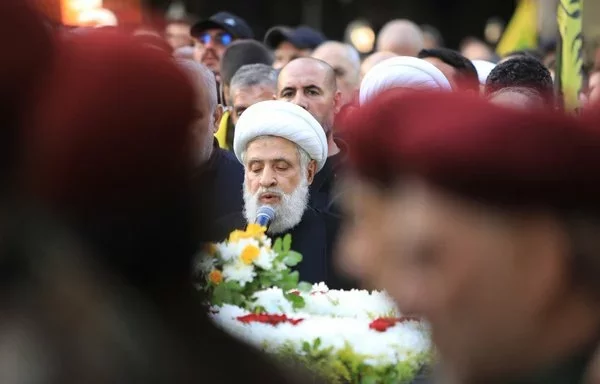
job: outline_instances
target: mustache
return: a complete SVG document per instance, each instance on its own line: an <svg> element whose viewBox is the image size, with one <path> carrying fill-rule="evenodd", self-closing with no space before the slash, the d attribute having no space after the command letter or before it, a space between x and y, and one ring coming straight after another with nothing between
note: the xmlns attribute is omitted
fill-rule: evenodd
<svg viewBox="0 0 600 384"><path fill-rule="evenodd" d="M285 194L281 189L274 187L266 188L260 187L254 195L256 198L260 198L263 195L267 194L271 194L280 197L284 196Z"/></svg>

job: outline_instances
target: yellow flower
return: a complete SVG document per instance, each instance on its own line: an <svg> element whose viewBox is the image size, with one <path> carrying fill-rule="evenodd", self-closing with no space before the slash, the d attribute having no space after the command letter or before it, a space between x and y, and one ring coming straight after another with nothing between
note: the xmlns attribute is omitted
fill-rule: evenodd
<svg viewBox="0 0 600 384"><path fill-rule="evenodd" d="M220 284L223 280L223 276L221 271L217 269L213 269L209 274L209 279L212 283L216 285Z"/></svg>
<svg viewBox="0 0 600 384"><path fill-rule="evenodd" d="M247 245L243 250L240 257L244 264L248 265L252 264L254 260L258 257L260 253L260 249L257 247L253 245Z"/></svg>
<svg viewBox="0 0 600 384"><path fill-rule="evenodd" d="M217 247L214 243L206 243L204 247L204 251L207 255L211 256L215 256L217 252L218 248Z"/></svg>
<svg viewBox="0 0 600 384"><path fill-rule="evenodd" d="M266 231L267 228L258 224L257 224L252 223L248 225L246 229L246 233L248 237L257 238L257 239L263 236Z"/></svg>
<svg viewBox="0 0 600 384"><path fill-rule="evenodd" d="M229 242L236 242L240 240L241 239L246 238L245 233L244 231L239 230L235 230L229 234Z"/></svg>
<svg viewBox="0 0 600 384"><path fill-rule="evenodd" d="M236 242L241 239L254 238L259 239L263 236L266 231L266 227L261 226L257 224L252 223L247 226L246 231L235 230L229 234L229 242Z"/></svg>

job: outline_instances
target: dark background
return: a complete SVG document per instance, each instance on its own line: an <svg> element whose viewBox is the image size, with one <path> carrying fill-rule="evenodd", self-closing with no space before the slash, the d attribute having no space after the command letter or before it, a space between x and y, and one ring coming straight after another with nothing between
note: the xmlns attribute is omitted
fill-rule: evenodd
<svg viewBox="0 0 600 384"><path fill-rule="evenodd" d="M430 24L436 26L442 33L448 47L456 48L462 38L470 35L481 37L487 20L491 17L497 16L505 21L509 20L515 6L515 0L300 0L185 0L187 11L198 17L206 17L221 10L227 10L245 18L261 39L265 30L274 25L281 24L294 26L305 23L309 18L311 26L318 27L331 39L343 39L345 29L348 23L359 18L369 21L377 32L385 22L395 18L408 18L420 24ZM144 0L145 4L159 11L167 10L171 0ZM308 7L317 12L317 17L308 17Z"/></svg>

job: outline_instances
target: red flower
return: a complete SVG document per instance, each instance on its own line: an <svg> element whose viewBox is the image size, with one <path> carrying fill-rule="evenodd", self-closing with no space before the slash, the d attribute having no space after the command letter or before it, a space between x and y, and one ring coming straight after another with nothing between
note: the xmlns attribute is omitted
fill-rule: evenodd
<svg viewBox="0 0 600 384"><path fill-rule="evenodd" d="M305 319L295 319L289 318L285 315L261 314L249 314L241 317L237 317L237 320L243 323L247 324L253 322L257 322L261 323L268 324L275 326L281 323L289 323L293 325L296 325Z"/></svg>
<svg viewBox="0 0 600 384"><path fill-rule="evenodd" d="M293 290L288 292L290 293L288 294L297 295L295 296L300 296L301 294L299 290Z"/></svg>
<svg viewBox="0 0 600 384"><path fill-rule="evenodd" d="M405 316L407 317L393 318L378 318L373 321L369 324L369 328L379 332L385 332L389 328L394 326L398 323L401 323L409 321L419 321L418 317L413 317Z"/></svg>

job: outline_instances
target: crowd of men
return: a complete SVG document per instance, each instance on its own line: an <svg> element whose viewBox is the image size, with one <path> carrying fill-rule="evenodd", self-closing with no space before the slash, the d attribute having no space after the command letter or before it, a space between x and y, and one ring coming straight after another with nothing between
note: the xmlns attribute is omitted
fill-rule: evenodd
<svg viewBox="0 0 600 384"><path fill-rule="evenodd" d="M498 59L482 41L468 40L459 52L444 48L434 29L395 19L379 31L375 52L364 58L350 45L330 40L308 27L274 27L260 42L243 19L225 11L193 24L180 20L168 24L164 36L108 30L50 30L24 2L0 2L0 45L10 52L0 64L0 98L4 103L0 164L1 192L0 281L2 285L0 344L3 382L86 383L143 382L238 382L245 380L269 383L320 382L300 369L291 372L215 328L207 319L202 294L193 287L190 265L203 242L224 240L228 233L255 221L260 208L268 204L275 212L266 233L272 237L292 234L292 247L305 256L298 267L302 281L327 283L332 288L366 287L387 290L404 313L421 316L430 323L441 383L598 383L596 354L600 336L599 154L596 73L591 73L582 116L565 115L554 93L551 52L521 51Z"/></svg>
<svg viewBox="0 0 600 384"><path fill-rule="evenodd" d="M276 216L267 233L275 237L291 232L297 250L306 255L301 269L303 279L313 282L324 281L333 287L348 288L356 285L339 275L332 256L337 238L339 224L344 215L339 206L344 190L335 183L350 151L337 127L358 107L367 103L386 90L397 88L480 94L497 104L519 108L555 108L552 68L544 65L543 60L529 51L515 52L500 61L482 41L466 41L461 53L441 46L441 40L431 27L423 28L408 20L393 20L384 26L377 37L376 52L363 58L351 44L327 40L320 32L305 26L294 27L278 26L269 29L261 42L242 18L228 12L220 12L191 25L179 20L167 24L166 34L174 55L195 62L196 80L214 76L217 85L210 84L207 116L212 118L199 121L197 130L201 152L212 156L204 157L215 177L213 213L214 233L210 240L219 241L230 231L254 220L257 207L267 204L276 208ZM276 137L293 144L287 151L279 147Z"/></svg>

